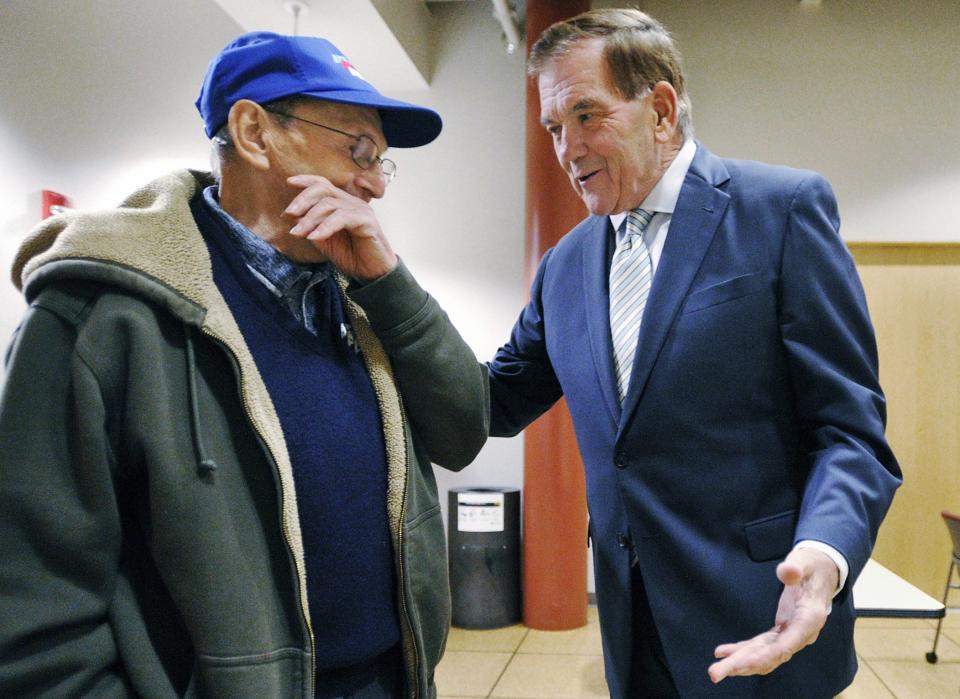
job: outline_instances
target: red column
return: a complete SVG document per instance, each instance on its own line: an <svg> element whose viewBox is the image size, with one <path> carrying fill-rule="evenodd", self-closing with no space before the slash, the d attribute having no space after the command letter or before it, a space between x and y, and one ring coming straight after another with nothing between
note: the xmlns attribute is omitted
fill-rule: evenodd
<svg viewBox="0 0 960 699"><path fill-rule="evenodd" d="M587 593L587 523L584 472L566 403L562 401L525 430L524 499L524 622L529 628L559 630L581 627L586 623ZM526 234L525 265L528 287L543 254L586 215L586 210L557 162L550 137L540 124L539 97L536 82L531 80L527 86L526 135ZM554 22L573 16L590 8L590 0L527 0L526 43L528 51L542 31Z"/></svg>

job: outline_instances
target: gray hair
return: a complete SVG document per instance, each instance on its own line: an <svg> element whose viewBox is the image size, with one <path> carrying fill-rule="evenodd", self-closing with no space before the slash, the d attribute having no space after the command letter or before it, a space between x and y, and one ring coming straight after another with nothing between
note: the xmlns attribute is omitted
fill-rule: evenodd
<svg viewBox="0 0 960 699"><path fill-rule="evenodd" d="M604 42L603 54L609 68L614 87L625 100L632 100L640 97L647 86L662 80L672 85L678 96L678 127L686 138L693 138L692 105L686 90L681 57L678 47L663 25L648 15L636 9L600 9L586 12L569 19L555 23L545 30L531 48L527 74L537 77L552 60L566 54L581 41L598 38Z"/></svg>

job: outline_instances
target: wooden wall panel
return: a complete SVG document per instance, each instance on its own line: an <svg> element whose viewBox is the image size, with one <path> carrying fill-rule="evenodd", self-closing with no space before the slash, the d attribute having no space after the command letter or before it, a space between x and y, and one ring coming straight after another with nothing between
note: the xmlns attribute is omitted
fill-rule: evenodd
<svg viewBox="0 0 960 699"><path fill-rule="evenodd" d="M945 509L960 513L960 243L927 244L850 243L863 282L878 340L881 382L888 399L888 438L904 473L904 482L880 531L874 557L883 564L936 598L942 595L952 545L939 513Z"/></svg>

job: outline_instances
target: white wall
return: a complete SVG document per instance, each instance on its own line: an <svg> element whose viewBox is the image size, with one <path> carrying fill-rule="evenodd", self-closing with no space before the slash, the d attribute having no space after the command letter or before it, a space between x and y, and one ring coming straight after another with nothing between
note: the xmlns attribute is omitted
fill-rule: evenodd
<svg viewBox="0 0 960 699"><path fill-rule="evenodd" d="M4 70L0 85L0 240L0 343L4 348L24 309L23 302L9 280L9 263L22 236L40 220L39 190L48 189L68 194L78 208L112 207L141 183L178 166L206 167L208 146L193 104L207 61L240 30L215 4L188 0L108 2L61 2L57 0L11 0L0 3L0 63Z"/></svg>
<svg viewBox="0 0 960 699"><path fill-rule="evenodd" d="M819 7L804 7L796 0L717 0L710 2L645 1L641 8L663 22L678 40L685 59L697 137L718 155L762 160L818 170L832 182L839 200L843 235L847 240L924 241L960 240L960 140L956 133L960 118L960 3L953 0L872 0L868 2L824 0ZM624 6L625 2L594 0L594 7Z"/></svg>
<svg viewBox="0 0 960 699"><path fill-rule="evenodd" d="M481 361L488 360L507 338L525 297L523 282L524 216L524 150L525 70L522 55L507 55L500 39L500 30L487 2L441 3L434 6L439 28L435 69L429 93L396 95L435 108L444 118L444 129L437 141L426 148L390 151L398 164L398 176L378 208L385 227L399 252L421 282L440 302ZM490 439L475 462L459 474L435 469L446 519L447 491L450 487L497 486L522 487L522 439Z"/></svg>

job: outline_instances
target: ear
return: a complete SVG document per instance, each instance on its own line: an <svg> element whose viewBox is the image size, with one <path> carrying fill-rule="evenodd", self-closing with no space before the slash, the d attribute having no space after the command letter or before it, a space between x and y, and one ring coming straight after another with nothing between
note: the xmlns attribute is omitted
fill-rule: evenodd
<svg viewBox="0 0 960 699"><path fill-rule="evenodd" d="M659 81L652 87L652 105L656 115L655 138L661 142L669 142L676 132L679 118L679 102L677 94L673 86L665 81Z"/></svg>
<svg viewBox="0 0 960 699"><path fill-rule="evenodd" d="M271 164L270 151L271 127L270 116L261 106L250 100L242 99L233 104L228 115L228 129L237 155L241 160L257 170L268 170Z"/></svg>

